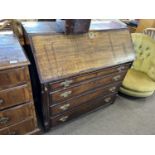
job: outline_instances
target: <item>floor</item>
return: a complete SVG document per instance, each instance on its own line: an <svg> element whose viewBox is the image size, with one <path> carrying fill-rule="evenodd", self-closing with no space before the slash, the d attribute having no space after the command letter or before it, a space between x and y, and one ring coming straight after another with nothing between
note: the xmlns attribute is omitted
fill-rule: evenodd
<svg viewBox="0 0 155 155"><path fill-rule="evenodd" d="M147 135L145 134L154 135L155 133L155 95L151 96L152 97L137 99L128 97L120 95L119 95L114 104L111 105L107 107L96 111L87 115L82 116L54 129L53 129L46 133L46 135L123 135L121 134L130 135L140 135L142 134Z"/></svg>

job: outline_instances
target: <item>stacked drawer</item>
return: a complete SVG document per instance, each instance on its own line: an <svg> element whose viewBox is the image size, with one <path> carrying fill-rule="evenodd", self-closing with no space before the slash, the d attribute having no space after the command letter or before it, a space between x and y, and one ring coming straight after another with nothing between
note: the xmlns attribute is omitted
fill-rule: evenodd
<svg viewBox="0 0 155 155"><path fill-rule="evenodd" d="M0 134L29 134L37 132L37 125L35 113L35 109L34 108L32 94L30 81L29 74L27 66L23 66L25 67L21 67L13 69L9 69L0 71Z"/></svg>
<svg viewBox="0 0 155 155"><path fill-rule="evenodd" d="M86 74L82 74L78 76L72 77L62 80L51 83L49 83L49 101L50 109L49 107L50 122L51 126L55 126L73 118L77 116L90 111L101 106L111 104L114 100L121 82L124 77L126 73L128 68L130 67L130 63L126 63L128 64L123 64L121 65L92 72Z"/></svg>

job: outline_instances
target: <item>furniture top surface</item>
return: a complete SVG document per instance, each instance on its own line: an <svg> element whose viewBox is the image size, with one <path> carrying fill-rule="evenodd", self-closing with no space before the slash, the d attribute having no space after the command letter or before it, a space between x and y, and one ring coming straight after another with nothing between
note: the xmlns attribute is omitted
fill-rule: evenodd
<svg viewBox="0 0 155 155"><path fill-rule="evenodd" d="M27 33L29 34L40 33L60 33L64 32L63 25L60 25L64 22L56 22L58 23L54 22L49 22L41 21L39 22L35 21L37 22L22 22L22 25Z"/></svg>
<svg viewBox="0 0 155 155"><path fill-rule="evenodd" d="M78 74L96 70L97 69L108 67L116 65L127 62L133 61L135 55L130 35L128 29L124 29L120 30L115 30L96 32L91 32L83 34L77 35L65 35L61 34L57 35L31 35L31 44L36 62L40 80L42 83L63 78L74 75L78 75Z"/></svg>
<svg viewBox="0 0 155 155"><path fill-rule="evenodd" d="M50 21L46 22L41 21L39 22L22 22L22 24L25 30L28 34L43 33L63 33L64 31L64 21L60 20L57 20L57 22L48 22ZM105 20L91 20L91 22L90 26L89 31L94 31L107 30L127 28L127 25L122 22L118 20L112 19L114 20L110 19L112 20L107 20L103 19Z"/></svg>
<svg viewBox="0 0 155 155"><path fill-rule="evenodd" d="M25 65L29 64L29 62L25 55L25 54L18 40L14 34L10 32L11 33L7 32L0 32L0 70L7 69L11 68Z"/></svg>
<svg viewBox="0 0 155 155"><path fill-rule="evenodd" d="M91 22L89 30L91 31L98 30L96 31L103 30L111 30L116 29L114 30L119 29L127 28L127 25L119 20L113 19L102 19L104 20L100 19L102 20L91 20Z"/></svg>

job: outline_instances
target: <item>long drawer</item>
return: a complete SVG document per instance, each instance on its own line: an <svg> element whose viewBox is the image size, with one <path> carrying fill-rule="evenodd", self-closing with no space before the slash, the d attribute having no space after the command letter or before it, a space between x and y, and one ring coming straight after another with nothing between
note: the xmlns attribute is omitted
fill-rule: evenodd
<svg viewBox="0 0 155 155"><path fill-rule="evenodd" d="M15 86L20 84L24 84L23 83L28 81L29 80L29 76L28 69L27 67L19 67L21 68L12 69L8 70L0 71L0 90L5 88Z"/></svg>
<svg viewBox="0 0 155 155"><path fill-rule="evenodd" d="M33 117L33 105L32 103L28 103L26 104L22 104L24 105L17 106L13 108L11 108L7 110L0 111L0 129L8 126L11 125L15 124L21 121L25 120L25 118L32 117Z"/></svg>
<svg viewBox="0 0 155 155"><path fill-rule="evenodd" d="M34 131L35 127L35 125L34 120L30 118L31 119L27 119L14 125L12 125L2 129L0 129L0 135L21 135L26 134L30 132Z"/></svg>
<svg viewBox="0 0 155 155"><path fill-rule="evenodd" d="M111 84L115 82L122 81L122 80L124 77L125 76L126 72L122 72L121 74L116 73L108 75L109 76L98 77L100 78L95 78L92 80L81 83L77 86L73 87L60 91L53 92L50 94L51 102L52 100L51 104L55 104L64 100L68 99L72 97L83 93L92 89L94 89L98 87L105 86L109 84Z"/></svg>
<svg viewBox="0 0 155 155"><path fill-rule="evenodd" d="M84 103L84 104L77 107L73 110L65 112L61 115L53 117L51 117L50 122L52 127L63 123L76 117L87 112L94 110L94 109L104 105L108 105L112 103L114 101L116 94L111 94L111 95L103 97L104 98L98 98L97 100L93 100L90 102Z"/></svg>
<svg viewBox="0 0 155 155"><path fill-rule="evenodd" d="M114 73L121 73L127 70L131 65L131 63L126 63L128 64L119 65L117 66L104 69L93 72L82 74L79 76L72 77L62 80L54 82L49 84L50 90L51 91L59 90L62 89L67 88L75 84L83 81L93 79L91 78L96 78L96 77L108 75Z"/></svg>
<svg viewBox="0 0 155 155"><path fill-rule="evenodd" d="M77 106L78 106L83 103L87 103L89 101L93 100L102 96L117 92L118 89L121 83L117 83L117 84L106 87L101 87L92 91L90 91L86 93L79 96L74 97L59 104L52 106L50 106L50 108L51 116L56 115L63 112L67 110L69 110Z"/></svg>
<svg viewBox="0 0 155 155"><path fill-rule="evenodd" d="M23 103L28 102L33 99L32 98L32 97L30 89L31 89L30 86L30 84L24 84L26 85L19 86L4 90L0 91L0 110L16 105Z"/></svg>

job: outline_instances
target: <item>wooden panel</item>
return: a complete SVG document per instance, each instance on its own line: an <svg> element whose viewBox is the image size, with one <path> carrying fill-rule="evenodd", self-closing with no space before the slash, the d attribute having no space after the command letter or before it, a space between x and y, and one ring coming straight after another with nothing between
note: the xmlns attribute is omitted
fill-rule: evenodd
<svg viewBox="0 0 155 155"><path fill-rule="evenodd" d="M12 87L17 85L22 84L28 81L29 80L29 76L28 69L27 67L23 67L19 68L13 69L8 70L0 71L0 90L8 87Z"/></svg>
<svg viewBox="0 0 155 155"><path fill-rule="evenodd" d="M115 95L110 95L112 96L107 96L103 98L98 98L98 100L93 101L82 104L84 105L79 106L76 108L74 110L65 112L61 115L53 117L50 119L51 125L52 127L63 123L76 117L80 115L93 110L99 107L104 105L108 105L112 103L114 101L115 97Z"/></svg>
<svg viewBox="0 0 155 155"><path fill-rule="evenodd" d="M35 130L34 120L32 119L28 119L23 121L19 123L18 123L15 125L10 126L0 130L0 134L3 135L22 135L26 134Z"/></svg>
<svg viewBox="0 0 155 155"><path fill-rule="evenodd" d="M8 107L16 105L23 103L28 102L31 100L32 100L32 96L31 91L30 84L26 84L21 86L15 87L1 91L0 92L0 110L1 110Z"/></svg>
<svg viewBox="0 0 155 155"><path fill-rule="evenodd" d="M61 80L57 82L58 81L51 83L50 84L50 91L56 91L54 90L64 89L69 87L73 85L78 83L79 82L86 81L84 80L89 80L96 77L107 75L113 73L120 73L120 75L123 71L127 71L128 69L131 65L131 63L126 63L128 64L124 64L113 67L107 68L103 70L99 70L94 72L91 72L87 74L82 74L78 76L71 77L66 79Z"/></svg>
<svg viewBox="0 0 155 155"><path fill-rule="evenodd" d="M0 135L9 135L9 133L10 133L8 128L2 128L4 129L0 129Z"/></svg>
<svg viewBox="0 0 155 155"><path fill-rule="evenodd" d="M65 19L65 33L68 34L72 34L85 33L89 31L89 30L91 19Z"/></svg>
<svg viewBox="0 0 155 155"><path fill-rule="evenodd" d="M15 133L20 134L24 133L28 134L28 132L33 133L38 129L37 127L37 123L35 114L35 110L33 102L31 87L30 80L29 72L28 68L29 62L17 38L12 34L0 34L0 134L11 134ZM28 123L22 123L22 121L29 119L33 119L34 120ZM16 132L12 131L16 129ZM21 123L22 124L17 124L17 123Z"/></svg>
<svg viewBox="0 0 155 155"><path fill-rule="evenodd" d="M20 45L17 38L12 34L4 35L1 34L0 37L0 70L5 69L11 68L14 67L21 66L29 64L29 62L26 57L21 46Z"/></svg>
<svg viewBox="0 0 155 155"><path fill-rule="evenodd" d="M51 93L50 98L51 96L52 104L54 104L58 102L62 101L77 95L81 94L85 92L96 88L97 87L105 86L109 84L116 83L114 82L122 81L122 80L124 77L126 73L126 72L121 73L123 74L117 74L119 73L112 74L105 77L103 76L104 77L95 78L92 80L88 80L82 83L79 83L79 85L74 87L71 87L71 88L60 91L58 91Z"/></svg>
<svg viewBox="0 0 155 155"><path fill-rule="evenodd" d="M86 93L75 97L60 103L60 104L55 105L50 107L51 116L63 112L67 110L69 110L77 106L85 103L86 104L88 103L86 102L93 100L102 96L117 92L118 89L121 84L122 83L117 83L117 84L106 87L102 87Z"/></svg>
<svg viewBox="0 0 155 155"><path fill-rule="evenodd" d="M149 28L155 28L155 19L140 19L139 22L138 26L136 30L136 33L142 33L144 29Z"/></svg>
<svg viewBox="0 0 155 155"><path fill-rule="evenodd" d="M14 126L9 127L10 134L17 135L21 135L26 134L33 131L34 129L35 131L35 124L33 119L24 121L23 122L18 124Z"/></svg>
<svg viewBox="0 0 155 155"><path fill-rule="evenodd" d="M134 57L133 47L130 36L129 31L125 29L120 30L105 31L95 32L90 32L85 34L75 35L68 35L66 36L62 34L52 35L35 35L31 37L34 50L34 55L37 64L41 82L46 82L52 80L56 80L81 73L96 70L96 69L108 67L120 64L120 63L132 61Z"/></svg>
<svg viewBox="0 0 155 155"><path fill-rule="evenodd" d="M0 111L0 129L8 126L19 122L25 120L25 118L31 117L35 116L33 114L33 104L31 103L27 104L25 104L23 105L17 106L13 108L7 109L9 110Z"/></svg>

